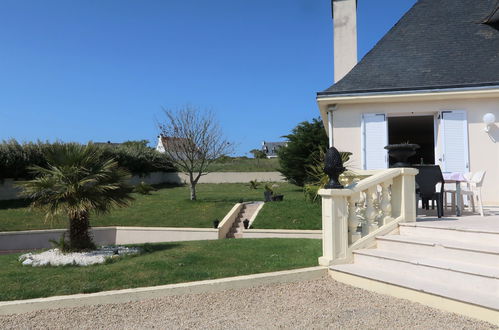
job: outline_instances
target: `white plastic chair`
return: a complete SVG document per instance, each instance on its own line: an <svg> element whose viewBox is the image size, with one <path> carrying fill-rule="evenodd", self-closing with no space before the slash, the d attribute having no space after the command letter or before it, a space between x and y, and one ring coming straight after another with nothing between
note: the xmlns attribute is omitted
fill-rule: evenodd
<svg viewBox="0 0 499 330"><path fill-rule="evenodd" d="M479 212L481 216L485 216L484 215L482 200L481 189L486 171L476 171L468 182L468 187L461 189L461 193L464 197L465 195L470 197L473 210L475 210L475 205L479 206Z"/></svg>
<svg viewBox="0 0 499 330"><path fill-rule="evenodd" d="M447 194L451 194L451 209L455 210L456 198L456 184L452 183L446 183L444 186L444 207L446 208L448 207ZM463 190L463 183L464 183L467 187L473 176L473 172L468 172L464 174L463 175L466 180L466 182L462 182L460 183L462 187L461 186L461 190ZM462 197L461 199L461 209L465 208L464 207L464 202ZM473 206L473 213L474 211L474 204Z"/></svg>

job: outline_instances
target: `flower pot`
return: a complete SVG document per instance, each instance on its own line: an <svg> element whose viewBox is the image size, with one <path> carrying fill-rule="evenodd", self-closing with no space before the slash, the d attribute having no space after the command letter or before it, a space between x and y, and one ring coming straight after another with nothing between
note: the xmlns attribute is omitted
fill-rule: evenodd
<svg viewBox="0 0 499 330"><path fill-rule="evenodd" d="M283 199L284 195L274 195L273 197L272 195L272 200L275 201L283 201Z"/></svg>
<svg viewBox="0 0 499 330"><path fill-rule="evenodd" d="M416 154L416 150L420 148L420 146L416 144L392 144L384 147L388 152L389 156L397 162L389 167L409 167L412 165L406 160L410 157Z"/></svg>
<svg viewBox="0 0 499 330"><path fill-rule="evenodd" d="M272 192L270 191L264 191L264 200L265 202L269 202L272 201Z"/></svg>
<svg viewBox="0 0 499 330"><path fill-rule="evenodd" d="M243 221L244 229L248 229L249 227L249 222L251 222L247 219L246 219Z"/></svg>
<svg viewBox="0 0 499 330"><path fill-rule="evenodd" d="M217 229L220 222L219 220L215 220L214 219L213 224L214 229Z"/></svg>

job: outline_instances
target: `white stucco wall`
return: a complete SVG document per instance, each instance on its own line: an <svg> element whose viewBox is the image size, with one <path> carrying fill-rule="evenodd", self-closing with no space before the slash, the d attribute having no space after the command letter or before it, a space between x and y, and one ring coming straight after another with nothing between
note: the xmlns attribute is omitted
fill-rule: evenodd
<svg viewBox="0 0 499 330"><path fill-rule="evenodd" d="M487 113L493 113L499 121L499 97L482 97L472 98L465 98L444 99L436 100L412 100L403 102L399 101L387 101L379 102L372 100L359 103L338 104L338 108L333 115L333 132L334 144L339 150L352 152L351 163L352 168L362 168L361 139L361 122L363 113L383 113L391 115L400 114L430 114L452 110L462 110L467 112L468 130L469 158L470 171L487 170L482 191L484 204L491 205L499 205L499 147L499 127L496 123L487 134L484 130L483 115ZM437 147L441 145L441 138L437 120ZM320 104L322 109L327 106L324 104Z"/></svg>

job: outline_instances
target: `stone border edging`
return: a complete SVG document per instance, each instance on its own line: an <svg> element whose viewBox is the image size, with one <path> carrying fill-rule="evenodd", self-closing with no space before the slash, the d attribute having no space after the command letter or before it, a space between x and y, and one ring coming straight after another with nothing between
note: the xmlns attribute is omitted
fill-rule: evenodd
<svg viewBox="0 0 499 330"><path fill-rule="evenodd" d="M322 239L322 230L301 230L279 229L248 229L243 232L243 238L301 238L318 239Z"/></svg>
<svg viewBox="0 0 499 330"><path fill-rule="evenodd" d="M46 309L51 309L75 307L89 305L121 303L129 302L144 299L150 299L173 295L190 294L221 291L231 289L239 289L274 283L280 283L293 282L318 279L327 276L328 272L328 267L317 266L313 267L282 271L247 275L217 279L149 287L116 290L87 294L81 294L22 300L8 301L0 302L0 315L16 314Z"/></svg>

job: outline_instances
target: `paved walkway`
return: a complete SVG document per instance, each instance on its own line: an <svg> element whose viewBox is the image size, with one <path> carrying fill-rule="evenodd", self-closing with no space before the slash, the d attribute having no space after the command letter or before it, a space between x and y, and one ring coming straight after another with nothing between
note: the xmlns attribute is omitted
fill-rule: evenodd
<svg viewBox="0 0 499 330"><path fill-rule="evenodd" d="M0 329L37 328L121 329L156 328L193 329L283 328L303 329L307 328L352 329L393 329L397 328L426 329L494 329L492 325L403 300L373 293L337 282L329 278L295 283L279 284L236 290L228 290L223 292L175 296L122 304L102 305L65 309L40 311L17 315L0 316Z"/></svg>

